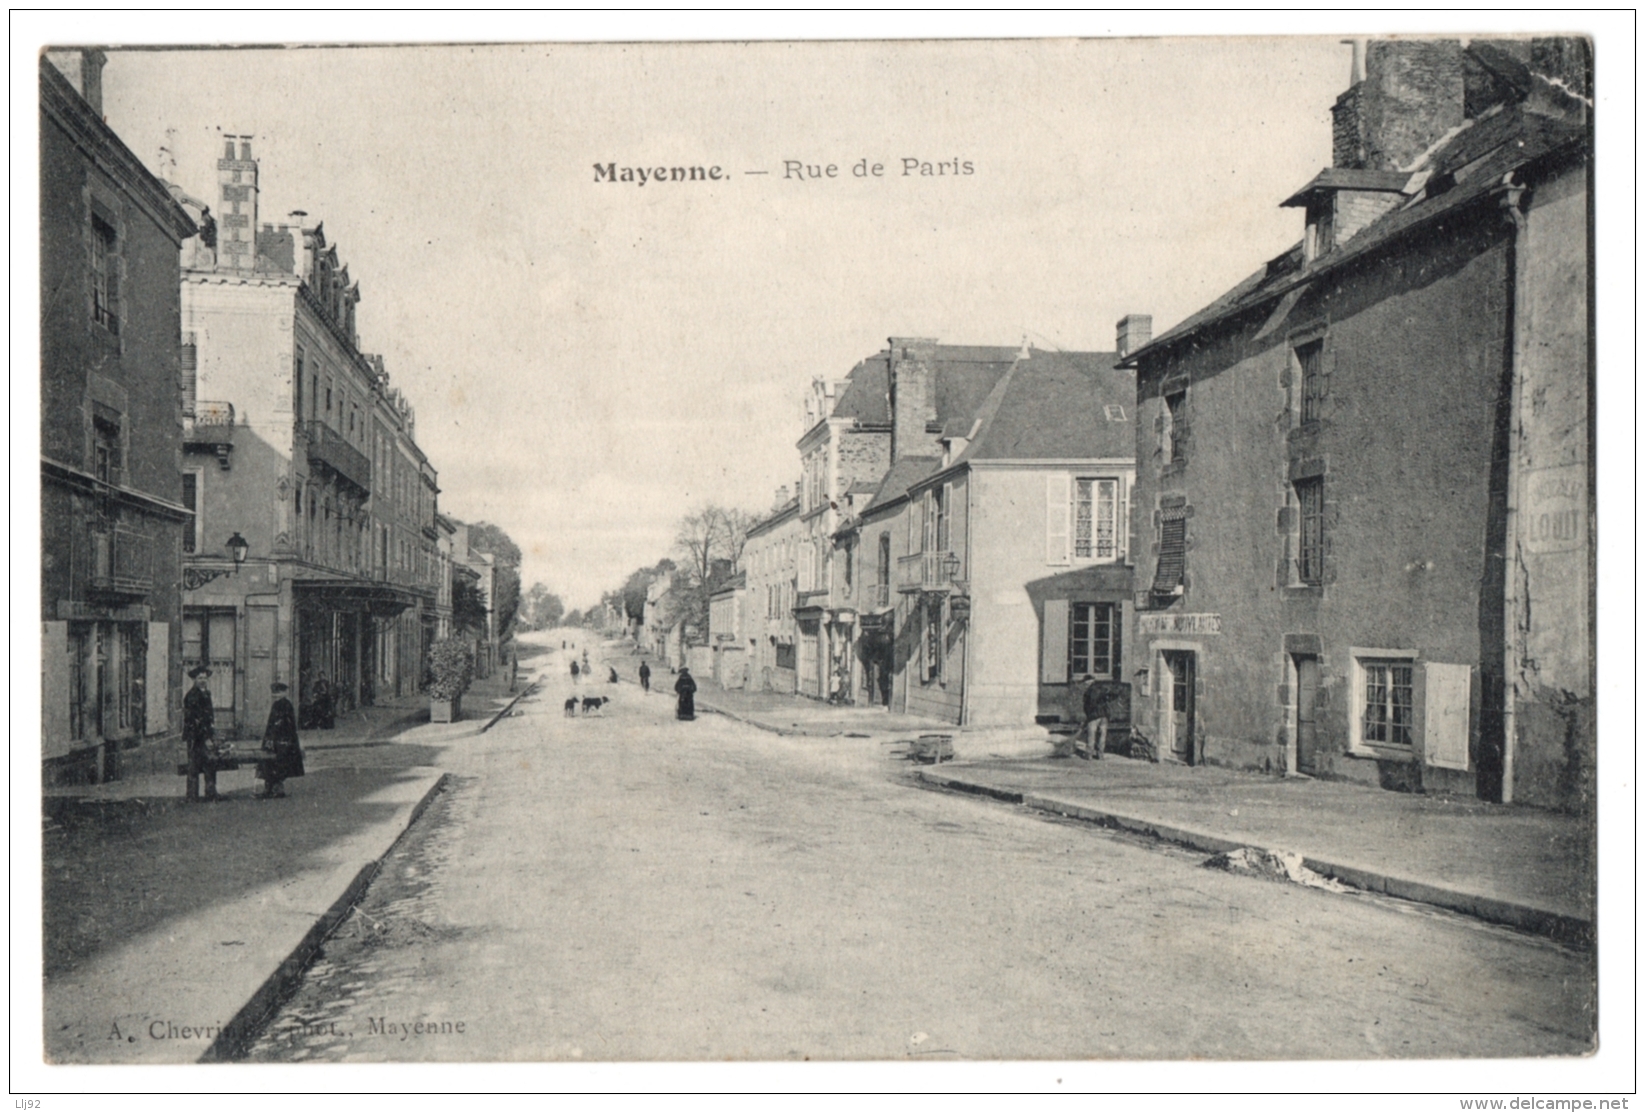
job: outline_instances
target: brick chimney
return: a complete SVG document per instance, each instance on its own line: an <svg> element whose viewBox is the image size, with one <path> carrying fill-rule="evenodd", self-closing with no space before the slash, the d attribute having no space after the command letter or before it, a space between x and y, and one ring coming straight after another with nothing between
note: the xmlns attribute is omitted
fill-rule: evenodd
<svg viewBox="0 0 1645 1113"><path fill-rule="evenodd" d="M937 418L936 399L935 339L891 337L889 341L889 391L893 426L891 458L893 462L906 456L934 456L938 454L937 441L926 429Z"/></svg>
<svg viewBox="0 0 1645 1113"><path fill-rule="evenodd" d="M1148 343L1151 338L1151 315L1129 314L1116 323L1116 351L1119 357L1124 358Z"/></svg>
<svg viewBox="0 0 1645 1113"><path fill-rule="evenodd" d="M218 160L219 187L218 268L250 272L255 264L258 205L258 164L252 155L251 136L224 135L224 156ZM236 152L236 139L241 142Z"/></svg>
<svg viewBox="0 0 1645 1113"><path fill-rule="evenodd" d="M1465 84L1463 49L1457 40L1373 40L1355 48L1353 77L1365 75L1339 96L1333 109L1333 166L1340 169L1399 170L1410 167L1440 136L1464 122Z"/></svg>

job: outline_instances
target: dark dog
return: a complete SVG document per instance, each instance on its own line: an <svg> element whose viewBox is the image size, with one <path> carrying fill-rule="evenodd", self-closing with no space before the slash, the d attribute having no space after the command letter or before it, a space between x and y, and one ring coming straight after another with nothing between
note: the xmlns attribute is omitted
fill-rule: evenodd
<svg viewBox="0 0 1645 1113"><path fill-rule="evenodd" d="M610 701L607 697L586 697L581 700L582 713L585 715L596 712L603 713L602 709L604 704Z"/></svg>
<svg viewBox="0 0 1645 1113"><path fill-rule="evenodd" d="M566 700L564 706L564 714L568 717L575 717L577 712L578 698L574 696Z"/></svg>

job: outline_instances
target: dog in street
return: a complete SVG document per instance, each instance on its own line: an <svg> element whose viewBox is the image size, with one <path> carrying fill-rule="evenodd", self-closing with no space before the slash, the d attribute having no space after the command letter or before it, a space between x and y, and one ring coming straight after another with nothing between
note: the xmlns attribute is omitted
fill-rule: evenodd
<svg viewBox="0 0 1645 1113"><path fill-rule="evenodd" d="M575 717L577 712L578 698L574 696L565 700L564 707L564 713L566 717Z"/></svg>
<svg viewBox="0 0 1645 1113"><path fill-rule="evenodd" d="M609 697L586 697L581 700L582 714L587 715L593 713L602 713L603 705L609 702Z"/></svg>

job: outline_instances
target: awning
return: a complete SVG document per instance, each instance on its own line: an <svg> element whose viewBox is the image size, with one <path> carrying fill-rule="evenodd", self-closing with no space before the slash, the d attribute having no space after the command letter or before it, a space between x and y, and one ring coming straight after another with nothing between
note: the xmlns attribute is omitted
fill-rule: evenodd
<svg viewBox="0 0 1645 1113"><path fill-rule="evenodd" d="M295 579L293 589L298 605L318 603L331 609L366 612L378 617L393 617L422 603L432 602L433 594L395 585L354 580Z"/></svg>

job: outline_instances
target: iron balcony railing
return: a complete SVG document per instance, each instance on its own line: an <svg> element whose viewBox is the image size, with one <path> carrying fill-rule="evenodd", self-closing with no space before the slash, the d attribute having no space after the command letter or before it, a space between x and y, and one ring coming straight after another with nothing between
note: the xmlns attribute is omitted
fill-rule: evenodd
<svg viewBox="0 0 1645 1113"><path fill-rule="evenodd" d="M310 421L307 425L308 443L308 457L310 464L324 466L342 479L353 485L363 494L369 495L371 488L371 463L368 457L346 441L343 436L323 423Z"/></svg>
<svg viewBox="0 0 1645 1113"><path fill-rule="evenodd" d="M235 422L235 409L232 403L220 401L198 401L194 402L194 422L196 426L233 426Z"/></svg>
<svg viewBox="0 0 1645 1113"><path fill-rule="evenodd" d="M942 592L963 591L963 583L952 573L958 571L960 563L953 553L946 551L930 551L898 557L896 586L900 592L909 593L921 591Z"/></svg>

